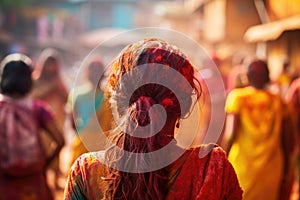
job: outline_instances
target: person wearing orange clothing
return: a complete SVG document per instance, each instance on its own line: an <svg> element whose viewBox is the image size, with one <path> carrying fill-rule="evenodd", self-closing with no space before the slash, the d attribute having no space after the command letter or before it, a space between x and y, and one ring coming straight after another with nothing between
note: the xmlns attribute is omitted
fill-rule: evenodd
<svg viewBox="0 0 300 200"><path fill-rule="evenodd" d="M34 83L31 95L34 98L47 102L55 115L55 118L60 129L64 131L64 125L66 116L65 107L67 102L68 92L67 88L61 76L62 61L59 56L59 53L55 50L50 48L46 48L41 54L38 60L36 68L33 73ZM60 156L58 154L49 167L50 171L54 171L54 185L55 189L62 189L62 187L59 183L59 178L64 175L61 170L60 160ZM51 145L49 142L49 138L43 134L43 142L46 149L51 149Z"/></svg>

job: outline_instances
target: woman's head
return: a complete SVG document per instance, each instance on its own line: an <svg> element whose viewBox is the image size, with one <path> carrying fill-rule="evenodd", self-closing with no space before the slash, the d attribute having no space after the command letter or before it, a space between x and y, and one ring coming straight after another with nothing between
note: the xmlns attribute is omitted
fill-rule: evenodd
<svg viewBox="0 0 300 200"><path fill-rule="evenodd" d="M129 107L141 108L141 103L146 105L149 101L150 102L149 106L142 110L148 111L149 107L154 104L161 104L169 115L176 118L182 118L190 112L190 108L192 104L192 95L196 94L198 99L201 93L199 83L195 78L194 67L182 52L176 47L162 40L154 38L150 39L146 39L130 45L125 48L117 58L113 64L111 73L108 82L108 94L112 103L117 107L118 116L122 116L125 114ZM162 82L167 83L167 86L161 84ZM181 81L183 77L185 81ZM172 86L171 90L168 86ZM145 104L143 102L148 99Z"/></svg>
<svg viewBox="0 0 300 200"><path fill-rule="evenodd" d="M262 89L264 88L266 84L268 84L270 80L269 75L269 70L266 62L262 60L257 59L253 59L255 60L251 61L248 67L247 75L250 86L251 85L257 88Z"/></svg>
<svg viewBox="0 0 300 200"><path fill-rule="evenodd" d="M1 93L11 96L17 96L21 97L26 95L30 92L32 85L32 79L31 75L32 71L32 63L30 58L25 55L21 54L11 54L7 56L6 56L1 63L1 78L0 83Z"/></svg>
<svg viewBox="0 0 300 200"><path fill-rule="evenodd" d="M99 86L99 85L104 77L104 71L105 67L102 58L99 56L94 56L87 62L86 75L88 80L95 86ZM99 74L103 76L101 77L99 77Z"/></svg>
<svg viewBox="0 0 300 200"><path fill-rule="evenodd" d="M201 90L199 82L195 77L195 72L192 64L178 48L160 39L151 38L140 41L127 46L120 54L113 63L110 75L107 84L107 88L106 92L115 116L121 118L120 123L116 132L113 136L114 141L121 150L121 152L115 148L110 148L106 153L106 159L110 166L122 165L127 162L125 167L130 168L138 169L142 166L149 166L149 160L144 156L139 157L139 153L145 154L156 151L169 144L176 149L177 147L173 142L175 123L177 119L186 117L190 112L191 107L193 103L192 96L196 94L196 98L200 98ZM169 175L169 171L167 167L146 173L131 173L114 170L108 166L108 172L107 177L112 180L105 195L105 199L163 199L167 191L167 187ZM153 108L158 103L166 112L166 121L162 122L162 114ZM160 154L160 157L151 163L161 163L166 157L171 155ZM122 154L122 150L129 152L129 156ZM155 125L165 123L162 128ZM161 128L151 133L157 127Z"/></svg>
<svg viewBox="0 0 300 200"><path fill-rule="evenodd" d="M59 78L61 65L61 60L59 55L57 51L53 49L45 49L41 54L37 63L37 69L35 73L35 79L40 79L47 80L55 78Z"/></svg>

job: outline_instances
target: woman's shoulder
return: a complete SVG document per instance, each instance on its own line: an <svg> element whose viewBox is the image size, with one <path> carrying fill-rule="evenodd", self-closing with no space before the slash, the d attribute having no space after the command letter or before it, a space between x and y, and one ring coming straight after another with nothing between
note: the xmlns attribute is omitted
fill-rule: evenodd
<svg viewBox="0 0 300 200"><path fill-rule="evenodd" d="M196 198L197 197L200 199L241 199L241 190L238 183L236 175L232 167L227 159L226 152L222 148L215 144L206 144L191 149L191 153L192 152L187 160L184 164L180 172L174 185L175 190L170 191L177 195L171 195L173 196L180 195L184 187L190 188L191 185L198 185L198 187L193 190L191 195Z"/></svg>
<svg viewBox="0 0 300 200"><path fill-rule="evenodd" d="M227 159L227 157L226 153L221 147L216 144L212 143L208 143L210 144L205 144L192 148L192 149L194 156L198 156L199 159L204 158L223 159Z"/></svg>
<svg viewBox="0 0 300 200"><path fill-rule="evenodd" d="M214 171L215 170L221 168L226 168L229 164L230 166L227 156L226 152L219 146L216 144L206 144L195 148L194 147L191 155L188 159L188 162L190 166L194 166L200 169L200 171L203 170L209 169Z"/></svg>
<svg viewBox="0 0 300 200"><path fill-rule="evenodd" d="M105 152L103 151L99 151L97 152L93 152L85 153L78 157L71 167L71 174L73 174L73 176L81 176L83 180L84 179L89 178L89 176L102 176L104 172L105 167L104 162L104 156Z"/></svg>
<svg viewBox="0 0 300 200"><path fill-rule="evenodd" d="M211 169L209 170L215 170L218 168L222 168L227 166L229 162L227 158L226 152L219 146L216 144L206 144L190 149L190 153L187 159L187 160L186 164L191 167L197 168L201 174L203 170Z"/></svg>
<svg viewBox="0 0 300 200"><path fill-rule="evenodd" d="M88 170L95 169L95 167L103 167L105 151L96 151L98 152L93 152L85 153L78 157L76 161L74 163L72 167L73 170L84 170L84 171Z"/></svg>
<svg viewBox="0 0 300 200"><path fill-rule="evenodd" d="M252 92L253 92L251 87L246 86L248 87L239 88L235 88L231 90L228 94L228 96L235 96L237 97L246 95Z"/></svg>
<svg viewBox="0 0 300 200"><path fill-rule="evenodd" d="M48 106L48 104L44 101L39 99L33 98L32 97L32 101L34 105L34 106L38 107L47 108Z"/></svg>
<svg viewBox="0 0 300 200"><path fill-rule="evenodd" d="M45 116L45 115L49 116L47 115L53 116L54 114L52 109L48 103L42 100L36 99L33 98L32 101L33 106L36 111L37 109L37 112L41 115Z"/></svg>
<svg viewBox="0 0 300 200"><path fill-rule="evenodd" d="M65 194L70 197L76 195L80 197L83 196L87 199L101 199L103 194L104 189L106 184L103 179L105 167L103 163L104 155L105 151L100 151L98 152L92 152L83 154L79 157L77 159L73 164L69 173L67 183L67 187L65 190Z"/></svg>

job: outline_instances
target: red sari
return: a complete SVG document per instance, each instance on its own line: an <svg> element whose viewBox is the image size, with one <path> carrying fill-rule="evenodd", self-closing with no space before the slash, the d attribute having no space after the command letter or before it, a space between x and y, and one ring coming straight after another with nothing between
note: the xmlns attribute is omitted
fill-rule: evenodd
<svg viewBox="0 0 300 200"><path fill-rule="evenodd" d="M232 166L227 160L225 152L219 147L214 147L211 145L207 146L201 148L210 152L202 158L199 157L199 151L201 147L191 149L186 151L187 158L183 164L179 174L170 187L166 199L194 199L217 200L222 199L237 200L242 199L242 191L240 187L234 170ZM68 178L64 196L64 200L85 199L91 199L95 200L103 198L105 183L101 178L104 174L104 166L101 161L104 157L104 151L88 153L78 158L72 167Z"/></svg>

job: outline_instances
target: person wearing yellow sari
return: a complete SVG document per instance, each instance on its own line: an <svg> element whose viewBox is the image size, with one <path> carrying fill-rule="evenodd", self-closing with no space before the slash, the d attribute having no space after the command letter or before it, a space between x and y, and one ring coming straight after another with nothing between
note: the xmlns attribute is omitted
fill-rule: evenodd
<svg viewBox="0 0 300 200"><path fill-rule="evenodd" d="M242 188L244 190L243 199L248 200L266 200L277 200L283 194L280 194L283 179L286 172L287 165L285 157L286 152L282 141L285 141L282 132L283 125L282 120L287 113L286 108L280 97L267 91L266 87L269 81L269 72L267 64L261 60L254 60L249 66L247 74L249 82L249 86L232 90L228 95L226 102L225 109L227 114L226 123L227 146L228 158L235 170Z"/></svg>

